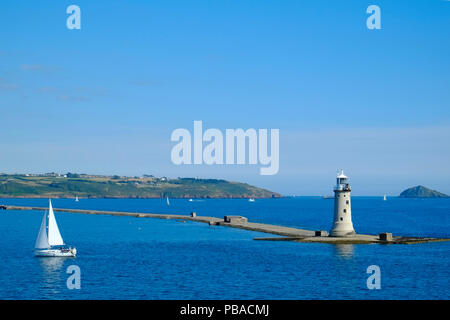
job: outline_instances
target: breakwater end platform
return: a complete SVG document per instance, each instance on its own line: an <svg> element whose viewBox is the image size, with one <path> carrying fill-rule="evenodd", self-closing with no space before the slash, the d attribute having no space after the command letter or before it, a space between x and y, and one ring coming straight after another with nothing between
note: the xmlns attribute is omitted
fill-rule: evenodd
<svg viewBox="0 0 450 320"><path fill-rule="evenodd" d="M450 239L444 238L413 237L393 236L387 240L381 235L372 235L356 234L345 237L330 237L326 231L317 231L260 223L248 222L246 218L237 216L225 216L225 218L221 218L206 216L199 216L193 212L189 215L173 214L147 213L114 211L107 211L83 209L53 208L54 212L62 212L84 214L124 216L140 218L148 218L169 219L183 221L190 221L206 223L212 226L222 226L242 229L247 230L277 235L280 237L264 237L256 238L253 240L268 241L288 241L312 243L347 244L369 244L373 243L388 244L413 244L429 242L450 241ZM15 206L10 205L0 205L0 210L27 211L44 211L49 208L41 207Z"/></svg>

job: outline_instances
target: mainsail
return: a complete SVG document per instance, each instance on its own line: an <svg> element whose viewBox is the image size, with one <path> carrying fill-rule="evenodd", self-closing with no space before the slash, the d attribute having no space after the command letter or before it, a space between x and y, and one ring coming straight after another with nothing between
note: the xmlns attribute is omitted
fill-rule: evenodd
<svg viewBox="0 0 450 320"><path fill-rule="evenodd" d="M48 242L50 246L63 245L64 245L64 243L58 228L54 214L52 206L51 200L49 200L49 207L48 220L49 218L48 227Z"/></svg>
<svg viewBox="0 0 450 320"><path fill-rule="evenodd" d="M37 249L45 249L50 247L49 244L47 237L46 230L46 217L47 213L45 211L42 221L38 236L36 240L35 247Z"/></svg>

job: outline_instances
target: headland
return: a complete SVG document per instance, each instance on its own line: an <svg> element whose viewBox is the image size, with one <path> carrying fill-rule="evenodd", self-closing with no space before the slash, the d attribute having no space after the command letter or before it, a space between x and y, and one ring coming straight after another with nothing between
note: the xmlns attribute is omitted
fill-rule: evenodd
<svg viewBox="0 0 450 320"><path fill-rule="evenodd" d="M275 198L282 197L280 194L244 183L234 182L218 179L178 178L156 177L152 175L144 175L140 177L91 175L70 173L63 174L51 173L44 174L0 174L0 198L73 198L77 197L82 198L193 198L201 199L206 198Z"/></svg>

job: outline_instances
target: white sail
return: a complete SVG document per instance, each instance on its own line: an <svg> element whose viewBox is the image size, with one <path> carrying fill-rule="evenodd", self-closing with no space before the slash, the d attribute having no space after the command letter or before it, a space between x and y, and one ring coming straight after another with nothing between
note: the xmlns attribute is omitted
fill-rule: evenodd
<svg viewBox="0 0 450 320"><path fill-rule="evenodd" d="M170 198L166 197L167 205L170 205L169 199Z"/></svg>
<svg viewBox="0 0 450 320"><path fill-rule="evenodd" d="M58 227L54 214L52 206L51 200L49 200L49 207L48 220L49 218L48 227L48 242L50 246L63 245L64 245L64 243L60 233Z"/></svg>
<svg viewBox="0 0 450 320"><path fill-rule="evenodd" d="M46 249L50 247L48 242L46 230L47 225L46 221L46 217L47 213L45 211L42 221L38 236L36 240L35 247L37 249Z"/></svg>

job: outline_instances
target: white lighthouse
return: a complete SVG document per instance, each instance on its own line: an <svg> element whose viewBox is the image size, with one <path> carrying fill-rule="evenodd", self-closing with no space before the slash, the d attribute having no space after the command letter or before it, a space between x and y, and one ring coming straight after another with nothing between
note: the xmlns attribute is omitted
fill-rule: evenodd
<svg viewBox="0 0 450 320"><path fill-rule="evenodd" d="M351 213L351 188L349 184L347 176L345 176L343 170L337 175L337 181L336 185L334 189L335 196L334 213L334 221L333 226L330 232L330 236L335 237L342 237L354 235L355 233L352 222Z"/></svg>

